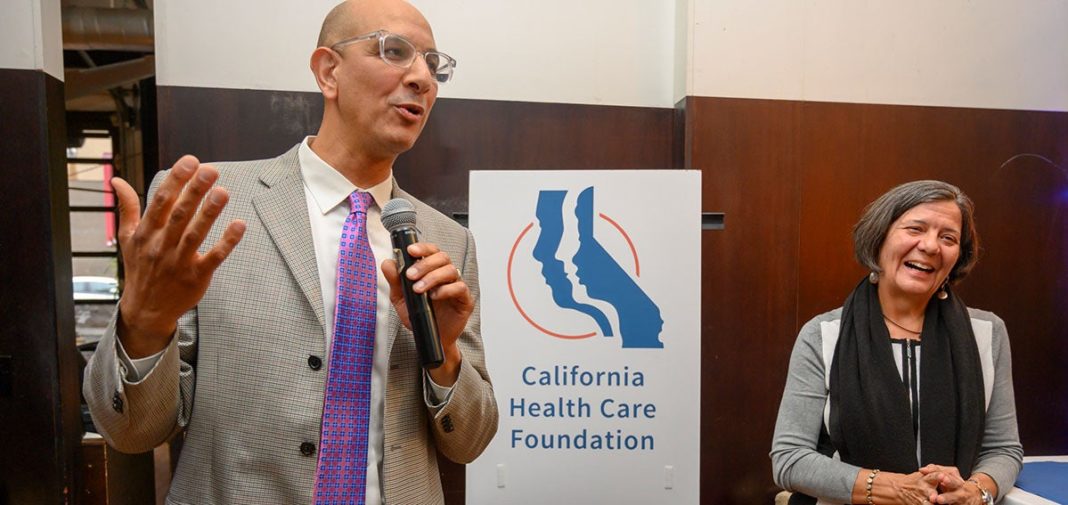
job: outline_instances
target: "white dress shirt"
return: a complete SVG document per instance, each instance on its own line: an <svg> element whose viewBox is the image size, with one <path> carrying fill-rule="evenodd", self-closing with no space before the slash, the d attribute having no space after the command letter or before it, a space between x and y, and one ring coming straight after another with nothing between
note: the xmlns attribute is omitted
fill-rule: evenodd
<svg viewBox="0 0 1068 505"><path fill-rule="evenodd" d="M386 381L389 364L389 336L385 333L390 309L389 286L380 267L383 260L394 257L389 233L381 222L381 208L391 197L393 180L391 175L370 188L358 188L316 154L309 145L315 138L308 136L300 145L298 152L325 313L326 322L324 336L328 356L325 361L329 363L336 307L336 274L341 232L350 212L349 195L355 190L366 191L372 195L375 204L367 208L366 225L368 238L377 266L377 318L371 384L371 402L368 443L366 505L380 505L382 501L382 487L381 474L384 437L383 420ZM126 379L135 384L150 374L164 351L145 358L130 360L118 340L117 350L121 363L129 364ZM425 399L429 408L440 409L449 399L452 388L439 386L424 372Z"/></svg>

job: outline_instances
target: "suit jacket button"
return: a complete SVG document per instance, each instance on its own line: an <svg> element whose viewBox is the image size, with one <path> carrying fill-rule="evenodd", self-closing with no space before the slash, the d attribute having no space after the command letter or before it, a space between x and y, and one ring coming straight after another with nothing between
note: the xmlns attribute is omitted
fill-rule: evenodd
<svg viewBox="0 0 1068 505"><path fill-rule="evenodd" d="M314 355L310 355L307 360L308 365L311 370L317 371L321 369L322 365L322 361L320 357Z"/></svg>
<svg viewBox="0 0 1068 505"><path fill-rule="evenodd" d="M300 452L305 456L310 456L315 453L315 444L309 442L305 442L300 445Z"/></svg>
<svg viewBox="0 0 1068 505"><path fill-rule="evenodd" d="M450 415L446 415L441 419L443 429L446 433L450 433L454 430L454 426L452 421Z"/></svg>
<svg viewBox="0 0 1068 505"><path fill-rule="evenodd" d="M123 412L124 403L118 391L116 391L113 396L112 401L112 406L115 411L119 413Z"/></svg>

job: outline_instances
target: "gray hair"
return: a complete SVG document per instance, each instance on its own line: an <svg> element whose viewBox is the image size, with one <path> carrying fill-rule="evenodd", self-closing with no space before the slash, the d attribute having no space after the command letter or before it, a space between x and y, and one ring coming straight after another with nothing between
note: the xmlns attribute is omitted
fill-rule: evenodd
<svg viewBox="0 0 1068 505"><path fill-rule="evenodd" d="M949 281L955 283L966 276L978 260L979 240L974 221L974 205L970 198L954 185L936 180L920 180L902 184L893 188L868 205L852 230L855 257L859 263L874 272L881 272L878 261L881 250L891 225L906 212L916 206L925 203L948 201L955 203L960 210L962 227L960 241L960 255L948 277Z"/></svg>

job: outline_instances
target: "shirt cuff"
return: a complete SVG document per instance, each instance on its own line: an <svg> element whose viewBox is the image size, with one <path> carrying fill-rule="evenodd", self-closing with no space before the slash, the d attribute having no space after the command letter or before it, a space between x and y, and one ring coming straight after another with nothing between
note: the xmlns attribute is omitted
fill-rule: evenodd
<svg viewBox="0 0 1068 505"><path fill-rule="evenodd" d="M424 368L424 391L426 391L425 400L428 406L434 409L442 409L449 401L454 387L447 387L441 386L435 383L427 371Z"/></svg>
<svg viewBox="0 0 1068 505"><path fill-rule="evenodd" d="M137 384L149 375L164 353L166 352L167 348L147 357L136 359L131 359L126 352L120 340L116 337L116 353L118 358L120 369L125 381L132 384Z"/></svg>

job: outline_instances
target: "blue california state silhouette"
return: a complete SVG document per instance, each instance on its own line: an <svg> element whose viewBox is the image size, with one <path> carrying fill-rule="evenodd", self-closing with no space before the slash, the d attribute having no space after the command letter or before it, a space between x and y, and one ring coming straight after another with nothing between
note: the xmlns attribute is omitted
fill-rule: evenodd
<svg viewBox="0 0 1068 505"><path fill-rule="evenodd" d="M588 187L579 194L575 210L578 226L579 249L571 259L576 266L579 283L585 286L589 297L607 302L614 307L619 319L619 334L624 348L664 348L659 338L664 323L659 308L601 245L593 235L594 224L593 187ZM563 204L567 190L544 190L539 193L536 214L541 230L532 255L542 266L541 273L551 291L553 301L561 308L580 312L593 319L604 336L613 336L613 330L607 316L597 307L576 301L573 294L574 287L564 270L564 262L557 257L563 233Z"/></svg>

